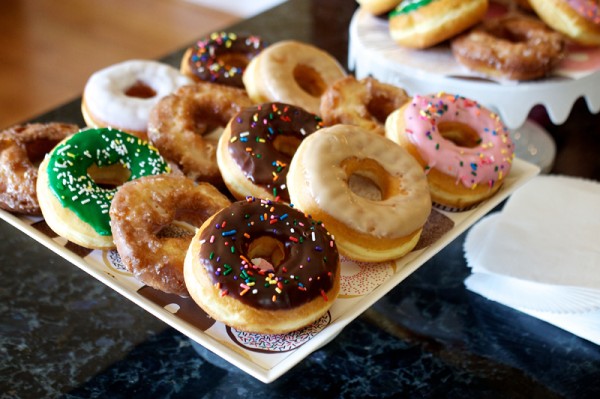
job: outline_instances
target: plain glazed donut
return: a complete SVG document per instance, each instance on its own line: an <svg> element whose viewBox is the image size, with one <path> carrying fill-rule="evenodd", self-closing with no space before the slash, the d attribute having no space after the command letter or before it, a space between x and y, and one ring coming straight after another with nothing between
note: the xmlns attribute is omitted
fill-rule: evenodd
<svg viewBox="0 0 600 399"><path fill-rule="evenodd" d="M91 127L110 127L121 130L145 139L149 115L151 110L160 99L174 91L180 86L193 83L191 79L183 75L175 68L159 62L142 60L130 60L113 65L96 72L89 77L84 89L82 103L82 114L87 125Z"/></svg>
<svg viewBox="0 0 600 399"><path fill-rule="evenodd" d="M329 54L311 45L295 41L289 40L279 42L269 46L251 61L243 75L243 81L250 97L255 103L280 102L298 106L314 114L320 114L320 98L329 85L346 75L342 66Z"/></svg>
<svg viewBox="0 0 600 399"><path fill-rule="evenodd" d="M527 80L541 78L549 74L565 55L565 42L562 35L550 29L542 22L536 19L517 14L486 20L469 32L454 38L451 42L452 52L457 61L474 71L496 78L516 80Z"/></svg>
<svg viewBox="0 0 600 399"><path fill-rule="evenodd" d="M141 176L168 173L170 169L168 165L155 149L139 138L117 130L107 128L82 130L58 144L39 166L37 186L38 201L45 221L54 232L72 242L86 248L101 249L110 249L114 247L110 225L109 207L112 200L120 184Z"/></svg>
<svg viewBox="0 0 600 399"><path fill-rule="evenodd" d="M197 81L203 81L244 88L242 77L244 71L249 61L262 51L265 46L263 41L257 36L239 36L234 33L220 32L214 32L209 37L198 41L191 47L187 49L181 61L180 70L183 74Z"/></svg>
<svg viewBox="0 0 600 399"><path fill-rule="evenodd" d="M287 204L250 198L236 202L219 212L201 226L193 239L186 256L184 270L185 282L193 300L215 319L238 330L264 334L280 334L297 330L310 324L324 315L338 296L340 283L340 260L335 242L323 225Z"/></svg>
<svg viewBox="0 0 600 399"><path fill-rule="evenodd" d="M41 212L37 198L36 185L39 164L47 153L51 151L63 139L79 130L78 126L72 124L58 123L36 124L17 125L0 132L0 208L15 213L34 215L40 215Z"/></svg>
<svg viewBox="0 0 600 399"><path fill-rule="evenodd" d="M323 123L327 126L338 124L347 124L359 126L380 135L385 135L385 121L390 114L411 99L402 88L380 82L374 78L370 77L358 80L352 75L348 75L332 84L322 96L320 108Z"/></svg>
<svg viewBox="0 0 600 399"><path fill-rule="evenodd" d="M218 165L225 183L231 193L239 200L251 196L289 202L289 196L286 184L286 179L289 165L298 145L306 137L322 127L321 118L301 108L281 103L268 103L244 109L233 117L219 140L217 155Z"/></svg>
<svg viewBox="0 0 600 399"><path fill-rule="evenodd" d="M392 39L401 46L420 49L431 47L444 41L467 29L482 20L488 8L488 0L403 0L395 10L390 13L389 20L389 29Z"/></svg>
<svg viewBox="0 0 600 399"><path fill-rule="evenodd" d="M148 136L151 143L157 147L161 154L167 159L177 165L188 178L198 181L206 181L216 185L223 185L216 158L217 144L222 131L232 117L244 107L252 106L252 103L243 89L208 83L201 82L181 87L172 94L161 99L151 112L148 124Z"/></svg>
<svg viewBox="0 0 600 399"><path fill-rule="evenodd" d="M114 242L123 264L138 280L158 290L183 296L189 296L183 277L183 266L186 253L195 231L172 236L162 234L163 229L170 227L175 222L183 222L197 228L216 212L229 205L230 201L213 186L207 183L196 184L185 176L162 175L146 176L127 182L120 187L112 201L110 209L111 229Z"/></svg>
<svg viewBox="0 0 600 399"><path fill-rule="evenodd" d="M412 101L390 115L386 124L386 135L409 151L422 166L427 173L432 198L435 203L451 209L466 209L491 196L498 191L510 170L515 151L508 130L497 115L474 101L459 96L441 93L436 95L415 96Z"/></svg>
<svg viewBox="0 0 600 399"><path fill-rule="evenodd" d="M287 179L291 202L298 208L324 223L327 228L335 237L340 253L353 260L368 262L380 262L400 258L414 248L431 211L431 199L425 174L420 166L408 152L384 137L373 134L359 127L350 125L335 125L322 129L308 137L300 144L290 166Z"/></svg>
<svg viewBox="0 0 600 399"><path fill-rule="evenodd" d="M600 3L596 0L529 0L532 7L538 16L547 24L552 28L578 43L583 45L594 46L600 45Z"/></svg>

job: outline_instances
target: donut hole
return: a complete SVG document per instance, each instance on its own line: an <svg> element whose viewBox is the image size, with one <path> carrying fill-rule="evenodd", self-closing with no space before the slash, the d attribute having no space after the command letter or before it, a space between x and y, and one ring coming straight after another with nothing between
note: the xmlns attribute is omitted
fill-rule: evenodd
<svg viewBox="0 0 600 399"><path fill-rule="evenodd" d="M245 69L249 62L248 60L249 58L247 54L238 52L230 52L226 53L220 54L216 57L219 64L224 65L242 70Z"/></svg>
<svg viewBox="0 0 600 399"><path fill-rule="evenodd" d="M382 96L374 95L376 96L372 96L368 103L366 104L367 112L380 123L384 124L389 114L395 110L390 107L391 102L389 98Z"/></svg>
<svg viewBox="0 0 600 399"><path fill-rule="evenodd" d="M294 68L293 75L295 80L302 90L306 92L310 95L314 97L319 97L323 94L327 87L321 76L315 69L308 65L299 64Z"/></svg>
<svg viewBox="0 0 600 399"><path fill-rule="evenodd" d="M161 228L156 234L157 238L190 238L194 236L195 232L194 227L187 223L179 220L176 220Z"/></svg>
<svg viewBox="0 0 600 399"><path fill-rule="evenodd" d="M294 154L302 141L298 138L290 135L277 135L273 142L273 146L277 152L284 154L292 158Z"/></svg>
<svg viewBox="0 0 600 399"><path fill-rule="evenodd" d="M127 88L124 92L126 96L144 99L151 98L157 94L155 90L150 86L141 80L137 80L134 84Z"/></svg>
<svg viewBox="0 0 600 399"><path fill-rule="evenodd" d="M473 148L480 144L481 139L477 131L467 124L451 121L446 122L440 122L438 125L438 131L445 139L450 141L460 147L469 148Z"/></svg>
<svg viewBox="0 0 600 399"><path fill-rule="evenodd" d="M25 144L25 148L27 155L28 160L34 165L37 166L42 162L46 154L51 152L52 149L58 144L59 140L54 140L41 138L34 140L30 141Z"/></svg>
<svg viewBox="0 0 600 399"><path fill-rule="evenodd" d="M342 169L346 172L348 188L356 195L374 201L383 201L403 191L396 179L392 179L389 173L376 161L372 159L366 159L348 158L342 162Z"/></svg>
<svg viewBox="0 0 600 399"><path fill-rule="evenodd" d="M285 247L283 243L273 237L267 236L262 236L250 242L247 252L248 258L252 260L256 264L260 265L261 264L260 260L264 260L270 264L274 271L281 263L285 257Z"/></svg>
<svg viewBox="0 0 600 399"><path fill-rule="evenodd" d="M121 185L130 179L131 174L130 170L120 163L115 163L115 164L104 166L99 166L93 163L87 170L88 175L94 182L98 186L105 189L113 189Z"/></svg>
<svg viewBox="0 0 600 399"><path fill-rule="evenodd" d="M219 116L217 110L214 110L207 106L195 105L191 110L191 120L192 125L190 130L200 135L205 136L217 131L222 132L223 127L227 124ZM218 141L218 135L215 141Z"/></svg>

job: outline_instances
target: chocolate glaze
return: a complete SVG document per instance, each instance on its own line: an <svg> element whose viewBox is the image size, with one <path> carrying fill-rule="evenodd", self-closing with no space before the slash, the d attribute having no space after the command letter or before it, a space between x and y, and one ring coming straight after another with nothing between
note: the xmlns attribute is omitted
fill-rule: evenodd
<svg viewBox="0 0 600 399"><path fill-rule="evenodd" d="M222 295L229 295L252 307L273 310L295 308L321 296L326 297L325 293L333 287L335 279L339 278L339 255L334 241L322 224L311 219L299 211L283 203L250 198L245 201L238 201L216 214L211 225L201 233L200 265L206 269L208 275L221 291ZM251 243L262 237L268 237L279 242L284 250L283 259L271 268L260 268L251 262L249 251ZM254 282L247 291L241 284L249 285Z"/></svg>
<svg viewBox="0 0 600 399"><path fill-rule="evenodd" d="M243 109L231 121L231 138L228 148L232 157L248 179L255 184L264 188L281 200L289 202L289 196L286 185L286 178L289 164L292 159L291 155L277 150L274 144L276 139L281 136L294 140L298 143L310 134L321 128L323 123L321 118L298 107L282 103L273 102Z"/></svg>
<svg viewBox="0 0 600 399"><path fill-rule="evenodd" d="M238 36L233 33L220 32L211 34L208 38L198 41L192 48L192 52L189 58L189 65L191 70L200 80L211 82L242 88L244 87L242 76L245 69L250 60L262 51L265 47L265 43L257 36Z"/></svg>

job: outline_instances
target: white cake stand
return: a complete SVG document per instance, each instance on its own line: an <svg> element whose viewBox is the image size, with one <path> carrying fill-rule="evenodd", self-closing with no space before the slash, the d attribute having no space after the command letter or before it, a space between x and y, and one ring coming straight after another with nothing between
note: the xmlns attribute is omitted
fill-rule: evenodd
<svg viewBox="0 0 600 399"><path fill-rule="evenodd" d="M561 124L567 119L576 100L583 96L591 113L600 112L600 70L574 71L558 70L555 75L541 80L522 82L489 80L466 69L455 60L447 44L424 50L415 50L403 48L395 43L389 34L388 21L359 8L355 13L350 24L349 36L348 66L358 79L371 76L383 82L403 87L410 95L443 92L458 94L475 100L498 113L504 122L512 131L517 147L517 155L540 166L543 171L550 171L555 153L555 145L552 138L542 127L526 119L534 106L543 105L552 123Z"/></svg>

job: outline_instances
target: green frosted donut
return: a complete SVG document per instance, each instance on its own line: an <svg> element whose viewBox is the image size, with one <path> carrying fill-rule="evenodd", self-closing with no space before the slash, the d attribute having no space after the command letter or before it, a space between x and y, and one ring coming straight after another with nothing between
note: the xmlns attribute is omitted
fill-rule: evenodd
<svg viewBox="0 0 600 399"><path fill-rule="evenodd" d="M109 210L112 199L118 188L114 187L103 187L95 182L89 172L90 167L102 168L112 165L121 164L129 173L127 181L147 175L153 175L171 172L169 166L154 147L147 142L134 136L115 129L105 128L83 130L77 133L56 148L49 157L47 166L48 180L51 191L58 199L61 204L72 211L84 222L90 225L101 236L111 236Z"/></svg>

